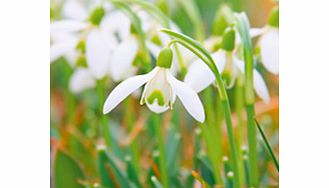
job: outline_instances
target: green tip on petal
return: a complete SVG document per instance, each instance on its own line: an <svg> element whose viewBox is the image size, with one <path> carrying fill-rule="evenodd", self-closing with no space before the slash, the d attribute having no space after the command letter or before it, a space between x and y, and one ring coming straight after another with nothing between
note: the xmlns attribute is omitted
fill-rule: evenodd
<svg viewBox="0 0 329 188"><path fill-rule="evenodd" d="M165 103L163 93L159 90L154 90L151 95L147 98L147 100L149 104L153 104L154 100L157 99L158 105L163 106L164 106Z"/></svg>
<svg viewBox="0 0 329 188"><path fill-rule="evenodd" d="M225 50L228 51L233 51L235 47L235 42L236 34L234 29L230 27L226 28L226 29L223 34L222 45L221 47Z"/></svg>
<svg viewBox="0 0 329 188"><path fill-rule="evenodd" d="M275 7L277 8L274 8L271 12L270 16L268 20L268 24L271 26L275 27L279 27L279 7Z"/></svg>
<svg viewBox="0 0 329 188"><path fill-rule="evenodd" d="M169 69L171 66L172 62L172 58L173 54L171 48L167 47L165 48L163 48L160 52L158 56L157 63L157 65L158 67L167 68Z"/></svg>
<svg viewBox="0 0 329 188"><path fill-rule="evenodd" d="M85 40L81 40L77 43L76 48L76 49L80 51L81 53L85 54L86 50L86 44Z"/></svg>
<svg viewBox="0 0 329 188"><path fill-rule="evenodd" d="M91 13L89 19L90 22L95 25L99 25L101 21L105 14L105 11L103 7L99 6L100 7L96 7Z"/></svg>
<svg viewBox="0 0 329 188"><path fill-rule="evenodd" d="M82 55L78 57L76 61L77 68L78 67L86 67L84 68L89 67L87 65L87 61L85 55Z"/></svg>

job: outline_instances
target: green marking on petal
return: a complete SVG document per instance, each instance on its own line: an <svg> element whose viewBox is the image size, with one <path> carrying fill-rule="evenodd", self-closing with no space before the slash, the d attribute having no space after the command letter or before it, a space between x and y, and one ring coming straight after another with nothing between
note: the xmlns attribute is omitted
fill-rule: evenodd
<svg viewBox="0 0 329 188"><path fill-rule="evenodd" d="M79 67L89 67L87 65L87 61L85 55L81 55L77 58L76 63L76 65Z"/></svg>
<svg viewBox="0 0 329 188"><path fill-rule="evenodd" d="M158 35L154 34L151 39L152 42L159 46L163 45L162 44L160 37Z"/></svg>
<svg viewBox="0 0 329 188"><path fill-rule="evenodd" d="M151 95L147 98L147 100L149 104L153 104L154 100L157 99L158 105L163 106L164 106L165 102L163 94L160 90L154 90Z"/></svg>
<svg viewBox="0 0 329 188"><path fill-rule="evenodd" d="M81 40L77 43L76 48L78 50L80 50L84 55L86 51L86 44L85 40Z"/></svg>

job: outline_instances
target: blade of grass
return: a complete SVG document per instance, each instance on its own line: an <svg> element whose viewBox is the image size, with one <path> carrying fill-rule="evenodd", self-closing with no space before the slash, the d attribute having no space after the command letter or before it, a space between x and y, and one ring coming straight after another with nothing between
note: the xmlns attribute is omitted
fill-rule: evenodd
<svg viewBox="0 0 329 188"><path fill-rule="evenodd" d="M258 129L264 142L265 146L267 149L273 161L278 172L279 172L279 164L270 145L266 137L264 132L263 131L261 127L256 119L254 119Z"/></svg>
<svg viewBox="0 0 329 188"><path fill-rule="evenodd" d="M151 179L151 181L155 187L156 188L163 188L162 184L160 183L158 179L154 176L152 176Z"/></svg>

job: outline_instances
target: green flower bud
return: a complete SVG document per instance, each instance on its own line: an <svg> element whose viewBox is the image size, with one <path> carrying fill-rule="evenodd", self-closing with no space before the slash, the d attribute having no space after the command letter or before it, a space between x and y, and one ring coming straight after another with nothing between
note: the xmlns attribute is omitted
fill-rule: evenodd
<svg viewBox="0 0 329 188"><path fill-rule="evenodd" d="M105 11L103 7L99 6L95 8L91 13L89 17L89 21L93 24L95 25L99 25L101 21L105 14Z"/></svg>
<svg viewBox="0 0 329 188"><path fill-rule="evenodd" d="M222 42L222 46L221 46L224 50L229 51L230 51L234 50L235 46L235 40L236 34L234 29L230 27L226 29L223 34Z"/></svg>
<svg viewBox="0 0 329 188"><path fill-rule="evenodd" d="M270 16L268 20L268 24L271 26L275 27L279 27L279 7L275 7L277 8L274 8L271 12Z"/></svg>
<svg viewBox="0 0 329 188"><path fill-rule="evenodd" d="M172 62L172 56L173 56L171 48L167 47L165 48L163 48L160 52L158 56L157 62L157 66L170 69Z"/></svg>
<svg viewBox="0 0 329 188"><path fill-rule="evenodd" d="M226 27L230 25L233 21L233 13L231 9L226 5L222 5L216 13L215 20L214 18L213 26L212 30L214 35L222 35Z"/></svg>

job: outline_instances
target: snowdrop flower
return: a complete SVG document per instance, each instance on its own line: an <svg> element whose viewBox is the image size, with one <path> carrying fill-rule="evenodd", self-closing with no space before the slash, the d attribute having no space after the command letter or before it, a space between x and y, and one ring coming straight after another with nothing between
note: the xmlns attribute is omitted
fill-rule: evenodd
<svg viewBox="0 0 329 188"><path fill-rule="evenodd" d="M140 87L145 84L144 90L141 99L141 104L146 103L146 106L152 111L156 113L162 113L172 108L176 98L176 94L178 96L188 113L199 122L204 122L205 116L203 106L196 92L189 86L183 82L178 80L173 76L169 70L172 64L172 50L169 48L165 48L161 50L157 59L157 66L150 72L146 74L142 75L138 75L130 78L124 81L117 86L109 95L105 102L103 109L104 114L108 113L111 111L122 101L129 95Z"/></svg>
<svg viewBox="0 0 329 188"><path fill-rule="evenodd" d="M269 19L268 23L264 28L260 29L260 37L258 43L258 44L260 51L260 55L261 61L267 70L274 74L279 74L279 9L277 6L272 12Z"/></svg>
<svg viewBox="0 0 329 188"><path fill-rule="evenodd" d="M77 45L83 44L84 53L80 55L85 55L86 61L90 70L92 74L96 79L100 79L107 75L111 58L111 53L116 46L117 42L115 37L110 31L109 33L107 29L102 23L103 18L105 15L105 11L103 7L98 6L90 14L88 22L73 20L63 20L51 23L51 35L53 39L59 36L76 36L69 40L58 40L51 47L51 61L61 56L65 56L69 53L73 52L77 49Z"/></svg>
<svg viewBox="0 0 329 188"><path fill-rule="evenodd" d="M231 88L234 84L237 77L240 73L244 74L244 62L238 58L236 52L238 48L236 46L241 44L236 37L236 31L232 28L227 28L223 34L221 46L219 50L212 54L212 58L213 58L216 64L217 68L221 73L227 88ZM215 81L215 77L212 72L200 59L191 64L185 77L184 82L191 86L197 93L203 90ZM264 80L258 71L254 70L254 88L257 94L260 98L266 102L270 101L269 100L269 93Z"/></svg>
<svg viewBox="0 0 329 188"><path fill-rule="evenodd" d="M114 81L120 81L128 78L136 74L137 70L138 70L136 64L139 58L143 58L145 54L141 51L137 34L134 28L131 24L130 20L123 15L118 24L121 25L121 33L123 33L122 41L115 50L113 54L112 62L110 70L110 73ZM142 25L142 29L147 37L145 42L148 50L154 57L157 57L161 49L164 45L170 41L170 37L164 34L159 32L160 25L147 13L143 11L138 11L137 14L141 21ZM119 61L121 63L115 63Z"/></svg>

